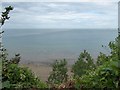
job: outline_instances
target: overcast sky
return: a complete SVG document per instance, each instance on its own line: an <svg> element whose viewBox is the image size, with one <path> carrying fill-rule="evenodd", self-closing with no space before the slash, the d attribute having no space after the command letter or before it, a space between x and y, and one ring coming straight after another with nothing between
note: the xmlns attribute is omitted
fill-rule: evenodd
<svg viewBox="0 0 120 90"><path fill-rule="evenodd" d="M118 7L117 2L103 2L105 1L99 2L92 2L89 0L89 2L3 2L2 5L4 7L10 5L11 5L15 8L14 9L10 14L11 17L4 27L9 28L117 28L118 26Z"/></svg>

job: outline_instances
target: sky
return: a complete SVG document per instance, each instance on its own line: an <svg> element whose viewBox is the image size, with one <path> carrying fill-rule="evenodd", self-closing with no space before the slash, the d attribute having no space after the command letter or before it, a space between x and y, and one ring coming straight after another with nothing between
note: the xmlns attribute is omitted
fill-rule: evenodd
<svg viewBox="0 0 120 90"><path fill-rule="evenodd" d="M32 2L22 2L23 0L20 2L14 2L14 0L10 1L12 2L7 2L7 0L4 1L6 2L2 2L2 6L3 8L9 5L13 6L15 10L11 11L10 16L11 17L9 21L8 20L4 26L6 28L117 28L118 26L118 5L117 0L112 1L108 0L101 0L101 2L94 0L83 0L85 1L81 0L81 2L75 2L78 0L70 0L70 2L66 1L67 2L58 2L54 0L54 2L36 2L39 0Z"/></svg>

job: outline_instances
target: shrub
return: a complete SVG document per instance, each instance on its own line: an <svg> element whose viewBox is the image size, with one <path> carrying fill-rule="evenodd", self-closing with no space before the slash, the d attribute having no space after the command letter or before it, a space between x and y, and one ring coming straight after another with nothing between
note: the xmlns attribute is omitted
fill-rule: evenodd
<svg viewBox="0 0 120 90"><path fill-rule="evenodd" d="M109 61L105 63L104 64L104 65L99 66L95 71L91 70L93 71L88 71L87 74L84 75L80 77L76 78L76 87L79 88L82 86L82 87L87 88L110 88L117 89L118 87L118 70L116 70L112 67L115 66L113 67L117 67L117 62L115 61Z"/></svg>
<svg viewBox="0 0 120 90"><path fill-rule="evenodd" d="M16 56L15 57L15 58L10 59L12 60L3 60L2 65L3 69L2 70L2 80L4 83L3 88L11 88L9 89L16 88L20 88L18 89L23 88L45 88L48 86L44 83L33 74L32 71L25 67L19 67L18 63L20 63L17 61L20 61L20 56L18 55Z"/></svg>
<svg viewBox="0 0 120 90"><path fill-rule="evenodd" d="M76 87L78 88L82 87L87 88L107 88L105 89L109 90L110 87L111 89L112 90L117 90L115 89L119 88L120 78L119 80L120 72L119 74L120 70L118 56L118 49L117 49L118 47L117 42L118 42L117 38L114 42L110 42L109 45L111 51L110 55L106 55L101 53L100 54L98 57L97 65L98 65L95 70L90 70L85 73L87 74L85 74L80 77L76 77L75 82L76 80Z"/></svg>
<svg viewBox="0 0 120 90"><path fill-rule="evenodd" d="M93 61L94 61L92 57L90 55L85 49L84 52L81 53L78 59L72 67L72 71L74 74L74 76L83 76L81 75L86 74L86 71L89 70L96 68L95 67L95 65Z"/></svg>
<svg viewBox="0 0 120 90"><path fill-rule="evenodd" d="M50 85L60 84L67 81L68 77L67 72L68 71L67 68L66 64L67 66L67 62L64 58L64 60L59 60L61 61L56 60L53 64L52 67L53 68L51 74L50 72L50 76L48 78L48 83L52 84Z"/></svg>

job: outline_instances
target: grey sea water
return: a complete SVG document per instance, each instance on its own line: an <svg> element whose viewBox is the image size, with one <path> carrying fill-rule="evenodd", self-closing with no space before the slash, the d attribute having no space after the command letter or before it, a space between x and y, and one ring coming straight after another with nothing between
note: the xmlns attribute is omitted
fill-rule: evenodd
<svg viewBox="0 0 120 90"><path fill-rule="evenodd" d="M102 47L102 45L107 46L109 42L114 40L117 36L117 29L5 29L5 33L3 37L3 42L5 47L8 51L9 52L9 56L11 57L16 53L20 53L22 58L22 62L28 61L43 62L41 63L47 62L51 62L56 59L61 59L66 58L70 64L74 63L74 61L76 61L79 56L80 52L81 52L84 50L86 50L91 53L91 54L95 59L99 53L99 52L103 52L107 54L109 53L109 49L107 47L105 48Z"/></svg>

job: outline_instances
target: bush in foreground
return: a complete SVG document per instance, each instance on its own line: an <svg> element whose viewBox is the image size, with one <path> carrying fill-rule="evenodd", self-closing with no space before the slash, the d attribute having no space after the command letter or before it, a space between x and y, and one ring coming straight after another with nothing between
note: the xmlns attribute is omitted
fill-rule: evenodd
<svg viewBox="0 0 120 90"><path fill-rule="evenodd" d="M48 78L48 82L49 84L55 86L53 85L58 85L67 81L68 77L67 72L68 71L67 68L67 62L64 58L64 60L60 60L60 61L57 60L53 63L52 68L53 68L51 74L50 72L50 76Z"/></svg>
<svg viewBox="0 0 120 90"><path fill-rule="evenodd" d="M13 89L18 88L18 89L22 88L20 89L25 88L47 88L47 85L44 83L32 73L32 71L25 67L21 67L18 65L20 60L20 56L18 55L16 56L15 57L15 58L10 59L12 60L6 60L4 57L2 64L2 68L3 66L2 71L2 76L3 88L6 89L6 88L9 89Z"/></svg>
<svg viewBox="0 0 120 90"><path fill-rule="evenodd" d="M79 58L78 59L72 67L72 71L74 74L74 76L79 76L79 77L87 73L85 72L88 70L96 69L95 68L94 60L89 53L85 50L83 51L85 52L81 52Z"/></svg>
<svg viewBox="0 0 120 90"><path fill-rule="evenodd" d="M110 55L106 55L101 53L100 54L98 57L97 64L97 66L95 70L87 70L86 74L85 74L80 77L76 77L75 79L76 83L76 87L79 88L83 87L86 88L93 88L91 89L97 88L101 88L101 89L103 88L107 90L109 90L109 88L111 88L110 90L115 90L119 88L120 78L119 79L120 75L120 72L119 74L120 70L118 56L118 37L114 42L110 42L109 45L111 51Z"/></svg>

